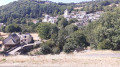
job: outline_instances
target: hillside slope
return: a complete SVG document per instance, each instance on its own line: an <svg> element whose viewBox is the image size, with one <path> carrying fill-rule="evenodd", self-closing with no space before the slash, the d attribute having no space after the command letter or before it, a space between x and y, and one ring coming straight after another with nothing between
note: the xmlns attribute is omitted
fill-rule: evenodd
<svg viewBox="0 0 120 67"><path fill-rule="evenodd" d="M63 13L65 9L69 9L70 11L72 10L72 6L69 6L65 4L63 5L59 5L59 4L48 1L47 3L47 1L43 1L29 0L17 0L19 1L15 1L4 6L1 6L0 9L0 22L3 23L8 22L9 24L14 22L18 23L22 23L23 22L24 24L25 20L24 22L25 19L23 18L38 18L42 17L42 13L43 14L55 15L53 16L58 15L63 14Z"/></svg>

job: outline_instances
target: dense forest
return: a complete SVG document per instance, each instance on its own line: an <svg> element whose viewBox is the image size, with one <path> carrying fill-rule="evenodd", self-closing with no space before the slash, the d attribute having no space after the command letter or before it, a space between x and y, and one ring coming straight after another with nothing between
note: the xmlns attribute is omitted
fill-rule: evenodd
<svg viewBox="0 0 120 67"><path fill-rule="evenodd" d="M6 25L6 27L3 27L2 27L1 31L6 32L15 32L17 31L12 29L15 28L10 26L16 26L16 25L20 27L22 29L18 31L21 32L35 32L34 28L35 28L37 24L31 23L33 22L29 19L36 19L40 21L41 23L41 21L44 16L44 14L47 14L53 16L59 15L63 14L65 9L67 9L71 12L73 9L73 7L69 4L60 3L56 3L49 1L45 2L47 1L29 0L17 0L19 1L15 1L6 5L0 7L0 23L5 23ZM27 20L30 20L28 23ZM8 30L7 26L8 27L10 27Z"/></svg>
<svg viewBox="0 0 120 67"><path fill-rule="evenodd" d="M91 1L83 3L80 4L85 4L81 7L84 7L80 10L85 11L89 12L87 13L98 11L107 11L111 10L115 7L117 6L115 5L120 3L120 0L94 0L96 1ZM108 6L112 5L111 6L111 7Z"/></svg>
<svg viewBox="0 0 120 67"><path fill-rule="evenodd" d="M0 22L3 23L12 24L10 23L25 24L26 22L25 20L28 18L38 18L40 20L39 18L43 17L43 14L48 14L54 16L63 14L63 13L65 9L69 9L70 12L73 8L72 7L72 6L65 4L58 4L53 2L51 3L52 2L48 3L50 2L47 3L43 1L31 0L20 0L13 2L7 5L3 6L0 7Z"/></svg>

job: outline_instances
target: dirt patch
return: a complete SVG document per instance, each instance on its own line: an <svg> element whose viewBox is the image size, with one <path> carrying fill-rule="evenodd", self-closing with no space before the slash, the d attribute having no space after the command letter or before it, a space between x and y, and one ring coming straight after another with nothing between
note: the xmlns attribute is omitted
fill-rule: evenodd
<svg viewBox="0 0 120 67"><path fill-rule="evenodd" d="M37 33L31 33L31 35L32 35L34 40L41 40L38 35Z"/></svg>
<svg viewBox="0 0 120 67"><path fill-rule="evenodd" d="M9 34L10 33L6 33L0 32L0 36L4 37L2 38L7 38Z"/></svg>

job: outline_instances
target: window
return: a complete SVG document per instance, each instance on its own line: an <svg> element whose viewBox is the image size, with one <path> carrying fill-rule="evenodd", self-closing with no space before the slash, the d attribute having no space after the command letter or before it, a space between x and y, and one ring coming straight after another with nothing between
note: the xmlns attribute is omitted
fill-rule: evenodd
<svg viewBox="0 0 120 67"><path fill-rule="evenodd" d="M20 41L23 42L23 40Z"/></svg>
<svg viewBox="0 0 120 67"><path fill-rule="evenodd" d="M23 37L26 38L26 36Z"/></svg>

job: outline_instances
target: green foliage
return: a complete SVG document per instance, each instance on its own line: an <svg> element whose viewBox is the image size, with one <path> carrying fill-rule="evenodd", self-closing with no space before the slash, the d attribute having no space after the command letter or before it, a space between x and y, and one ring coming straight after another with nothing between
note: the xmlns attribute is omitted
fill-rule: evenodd
<svg viewBox="0 0 120 67"><path fill-rule="evenodd" d="M76 47L77 49L76 44L72 44L71 42L69 43L70 42L66 43L63 47L63 51L67 53L73 52L75 49Z"/></svg>
<svg viewBox="0 0 120 67"><path fill-rule="evenodd" d="M68 23L70 24L74 23L78 21L77 19L73 18L74 19L70 19Z"/></svg>
<svg viewBox="0 0 120 67"><path fill-rule="evenodd" d="M40 23L37 28L36 30L39 34L39 36L43 39L50 39L52 35L55 35L53 34L57 33L58 29L55 25L48 23Z"/></svg>
<svg viewBox="0 0 120 67"><path fill-rule="evenodd" d="M100 49L110 49L114 46L111 45L109 40L104 40L104 41L99 43L97 48Z"/></svg>
<svg viewBox="0 0 120 67"><path fill-rule="evenodd" d="M59 54L61 52L59 47L53 47L53 51L52 49L53 54Z"/></svg>
<svg viewBox="0 0 120 67"><path fill-rule="evenodd" d="M4 39L1 35L0 37L0 41L4 40Z"/></svg>
<svg viewBox="0 0 120 67"><path fill-rule="evenodd" d="M38 25L31 22L30 22L26 24L22 24L21 26L22 30L22 33L26 33L27 32L31 33L32 32L36 32L35 29L37 26Z"/></svg>
<svg viewBox="0 0 120 67"><path fill-rule="evenodd" d="M90 45L88 43L86 39L87 38L83 35L82 31L77 31L72 34L71 35L67 40L63 48L65 49L63 50L67 53L74 51L76 48L85 48Z"/></svg>
<svg viewBox="0 0 120 67"><path fill-rule="evenodd" d="M40 50L41 53L44 54L50 54L52 52L51 48L47 45L43 45Z"/></svg>
<svg viewBox="0 0 120 67"><path fill-rule="evenodd" d="M70 33L78 30L78 27L74 25L67 25L65 28L65 30L68 32L66 33Z"/></svg>
<svg viewBox="0 0 120 67"><path fill-rule="evenodd" d="M110 11L116 7L117 6L113 5L111 7L107 5L110 5L114 3L116 4L120 3L120 0L96 0L94 1L86 2L84 7L83 5L83 8L81 10L83 11L87 11L89 13L97 11L106 11L110 10Z"/></svg>
<svg viewBox="0 0 120 67"><path fill-rule="evenodd" d="M108 1L104 1L100 3L100 5L105 6L110 5L110 2Z"/></svg>
<svg viewBox="0 0 120 67"><path fill-rule="evenodd" d="M58 18L58 26L60 29L63 28L68 25L68 23L67 19L66 19L62 17Z"/></svg>
<svg viewBox="0 0 120 67"><path fill-rule="evenodd" d="M59 45L59 47L62 52L63 48L63 47L65 43L67 38L68 38L68 34L66 30L64 29L63 29L58 32L57 43L56 43L58 47Z"/></svg>
<svg viewBox="0 0 120 67"><path fill-rule="evenodd" d="M116 8L111 11L106 12L100 19L101 20L99 20L88 25L85 29L86 30L83 30L86 36L87 36L87 40L91 45L93 48L100 49L106 49L119 50L120 48L120 37L119 39L120 35L120 31L119 33L120 29L119 30L120 26L119 28L120 24L119 22L120 22L119 18L120 20L120 8Z"/></svg>
<svg viewBox="0 0 120 67"><path fill-rule="evenodd" d="M37 32L38 32L40 37L43 39L49 39L50 37L49 33L50 29L50 25L49 27L50 24L46 23L40 23L38 27L37 28Z"/></svg>
<svg viewBox="0 0 120 67"><path fill-rule="evenodd" d="M2 26L0 29L1 32L5 32L5 26Z"/></svg>
<svg viewBox="0 0 120 67"><path fill-rule="evenodd" d="M12 33L13 32L21 32L21 28L16 24L11 24L7 26L6 25L5 31L8 32Z"/></svg>
<svg viewBox="0 0 120 67"><path fill-rule="evenodd" d="M64 4L66 5L60 5L56 3L53 3L47 4L43 1L39 1L41 2L34 0L18 0L20 1L13 2L4 6L0 7L0 22L6 23L7 21L7 24L15 23L19 24L23 24L26 23L26 19L31 18L39 18L43 17L42 14L48 14L54 16L58 15L59 13L59 15L63 14L65 9L67 9L71 11L72 9L73 11L73 7L70 5Z"/></svg>

